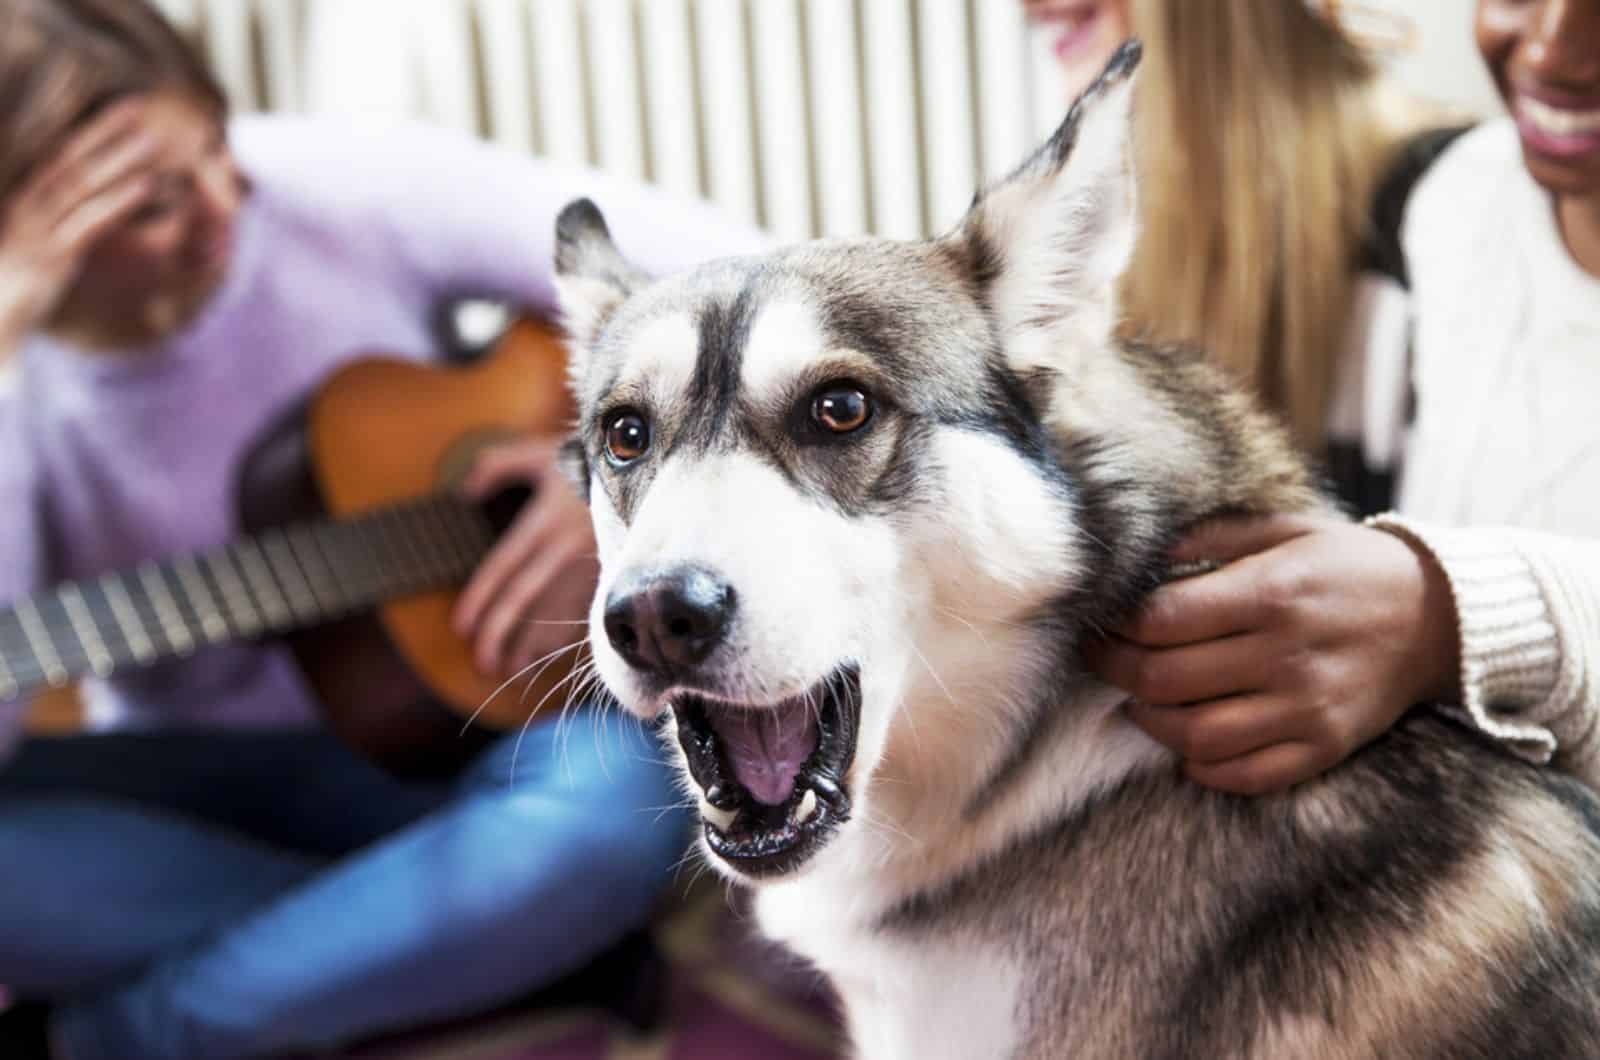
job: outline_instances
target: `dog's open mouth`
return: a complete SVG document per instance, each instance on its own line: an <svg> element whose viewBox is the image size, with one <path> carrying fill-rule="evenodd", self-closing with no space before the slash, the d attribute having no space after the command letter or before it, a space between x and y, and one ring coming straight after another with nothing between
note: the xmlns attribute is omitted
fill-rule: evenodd
<svg viewBox="0 0 1600 1060"><path fill-rule="evenodd" d="M711 807L705 814L704 831L708 847L731 866L750 876L776 876L793 870L813 854L851 813L847 776L854 755L860 714L860 676L855 667L844 667L803 694L771 705L734 704L687 692L673 697L679 739L692 775Z"/></svg>

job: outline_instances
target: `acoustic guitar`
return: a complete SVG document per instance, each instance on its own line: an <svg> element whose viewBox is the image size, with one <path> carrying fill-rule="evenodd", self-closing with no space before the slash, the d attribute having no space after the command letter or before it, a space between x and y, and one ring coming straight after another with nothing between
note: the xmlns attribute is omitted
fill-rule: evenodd
<svg viewBox="0 0 1600 1060"><path fill-rule="evenodd" d="M254 445L240 469L238 492L241 538L215 548L43 590L0 610L0 699L16 699L90 675L102 677L187 656L205 646L231 640L284 639L303 670L334 732L378 763L401 775L441 775L455 770L495 731L521 725L538 703L561 704L578 652L569 652L529 679L506 687L476 671L467 645L448 625L457 592L528 497L527 489L508 491L475 506L453 490L484 445L530 432L557 435L571 423L564 345L553 328L523 319L483 359L460 368L375 357L354 361L338 371Z"/></svg>

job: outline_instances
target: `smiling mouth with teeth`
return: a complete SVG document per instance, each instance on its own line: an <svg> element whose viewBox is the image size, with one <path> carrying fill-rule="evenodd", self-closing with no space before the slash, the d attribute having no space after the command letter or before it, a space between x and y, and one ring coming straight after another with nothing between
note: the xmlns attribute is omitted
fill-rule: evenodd
<svg viewBox="0 0 1600 1060"><path fill-rule="evenodd" d="M1538 151L1560 157L1589 154L1600 147L1600 107L1592 104L1584 108L1560 107L1546 103L1528 94L1520 94L1513 101L1511 110L1524 139L1531 142Z"/></svg>
<svg viewBox="0 0 1600 1060"><path fill-rule="evenodd" d="M860 677L855 667L843 667L805 693L773 704L733 703L692 692L675 693L671 704L689 771L703 793L704 836L710 850L740 873L761 879L794 871L819 849L851 815L847 778L854 757L860 713Z"/></svg>

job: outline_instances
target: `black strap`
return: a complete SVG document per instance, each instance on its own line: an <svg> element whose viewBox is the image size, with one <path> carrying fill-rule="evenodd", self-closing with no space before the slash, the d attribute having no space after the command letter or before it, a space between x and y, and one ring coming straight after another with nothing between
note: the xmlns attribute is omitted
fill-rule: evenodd
<svg viewBox="0 0 1600 1060"><path fill-rule="evenodd" d="M1470 125L1433 129L1416 135L1402 146L1375 193L1370 215L1371 228L1360 250L1359 266L1362 270L1378 272L1391 278L1402 287L1409 290L1409 278L1401 242L1404 214L1412 191L1434 161L1461 135L1470 129Z"/></svg>
<svg viewBox="0 0 1600 1060"><path fill-rule="evenodd" d="M1357 441L1330 441L1321 460L1327 483L1344 511L1354 516L1365 517L1391 510L1394 504L1397 482L1393 468L1375 468L1366 463L1361 443Z"/></svg>
<svg viewBox="0 0 1600 1060"><path fill-rule="evenodd" d="M1433 163L1470 125L1429 130L1413 137L1402 146L1374 194L1367 236L1358 251L1359 270L1383 275L1409 291L1409 276L1401 240L1405 211L1415 187ZM1394 468L1368 466L1359 440L1331 440L1324 455L1324 469L1332 488L1346 510L1362 517L1391 509L1397 484ZM1414 415L1415 395L1408 392L1407 420Z"/></svg>

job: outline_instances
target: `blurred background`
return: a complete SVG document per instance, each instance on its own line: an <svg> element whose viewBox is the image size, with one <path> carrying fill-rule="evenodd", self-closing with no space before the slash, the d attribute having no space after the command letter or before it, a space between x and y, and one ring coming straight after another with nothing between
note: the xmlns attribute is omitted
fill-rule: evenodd
<svg viewBox="0 0 1600 1060"><path fill-rule="evenodd" d="M199 37L239 108L342 113L381 122L416 116L468 130L518 149L585 163L712 200L786 239L867 233L909 238L942 229L960 216L977 184L1011 167L1063 115L1062 94L1047 38L1026 26L1016 0L162 0L161 6ZM1325 0L1371 39L1401 80L1418 93L1480 114L1498 106L1470 39L1472 0Z"/></svg>

